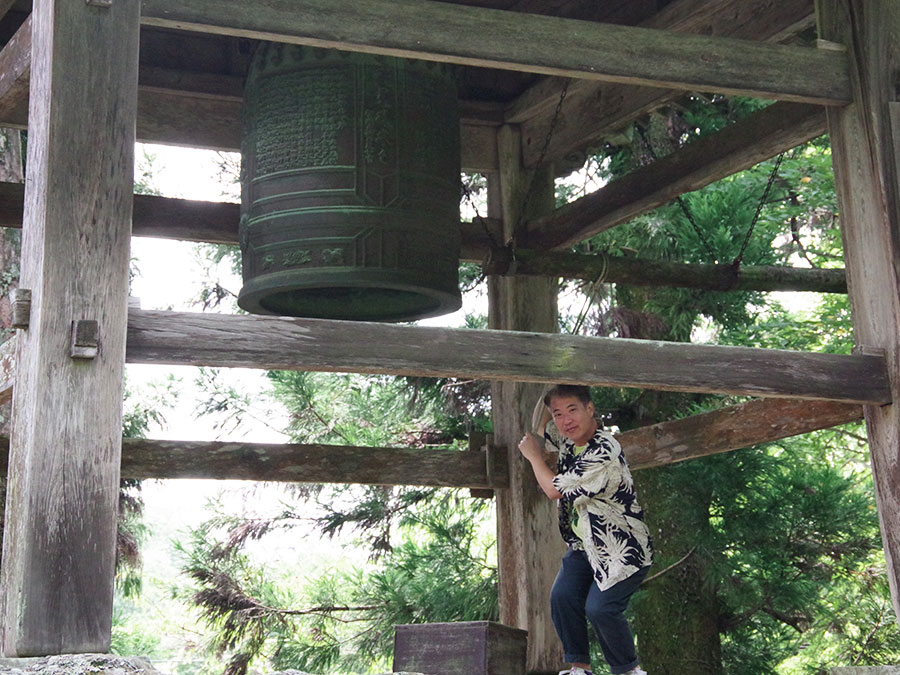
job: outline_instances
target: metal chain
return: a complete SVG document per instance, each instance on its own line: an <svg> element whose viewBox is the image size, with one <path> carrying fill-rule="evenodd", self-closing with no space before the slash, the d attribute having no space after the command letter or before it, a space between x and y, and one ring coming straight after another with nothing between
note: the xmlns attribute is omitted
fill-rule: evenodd
<svg viewBox="0 0 900 675"><path fill-rule="evenodd" d="M462 180L461 185L464 198L471 208L474 214L473 218L476 222L480 223L484 231L487 236L492 248L496 248L500 246L491 230L488 226L484 217L482 217L467 184Z"/></svg>
<svg viewBox="0 0 900 675"><path fill-rule="evenodd" d="M769 193L777 175L785 153L783 152L777 157L763 194L757 206L754 216L742 245L738 254L732 263L733 268L739 267L743 259L744 254L748 245L763 208L768 198Z"/></svg>
<svg viewBox="0 0 900 675"><path fill-rule="evenodd" d="M567 78L564 83L552 118L545 137L540 153L532 171L531 178L523 200L513 232L517 232L523 223L534 186L538 171L543 165L559 120L561 116L562 108L572 79ZM514 253L514 242L512 242L513 251Z"/></svg>
<svg viewBox="0 0 900 675"><path fill-rule="evenodd" d="M714 262L718 262L717 256L701 229L696 222L686 202L680 194L676 199L684 215L706 250L710 258ZM637 124L636 126L641 138L651 157L655 161L658 159L651 143L646 134L645 130Z"/></svg>

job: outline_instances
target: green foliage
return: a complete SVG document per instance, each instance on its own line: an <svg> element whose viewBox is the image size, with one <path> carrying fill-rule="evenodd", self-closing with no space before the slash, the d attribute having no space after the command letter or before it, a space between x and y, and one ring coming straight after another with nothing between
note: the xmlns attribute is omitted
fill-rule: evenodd
<svg viewBox="0 0 900 675"><path fill-rule="evenodd" d="M137 157L135 169L134 186L134 193L144 195L154 195L158 196L162 194L158 187L154 184L154 174L157 170L155 163L157 159L156 155L145 146L138 146L141 150L141 155Z"/></svg>
<svg viewBox="0 0 900 675"><path fill-rule="evenodd" d="M298 587L295 579L290 585L273 581L270 573L254 564L244 548L250 540L262 540L273 531L273 523L285 526L284 514L271 518L248 520L224 516L210 520L192 534L189 544L182 549L186 557L184 569L194 582L193 599L209 626L215 630L215 647L220 655L229 655L227 675L243 675L250 664L266 658L275 669L294 668L316 672L366 672L389 663L395 624L433 621L488 620L497 618L496 575L492 538L480 531L486 503L460 499L457 493L444 489L420 509L407 511L400 528L400 544L367 570L328 570Z"/></svg>

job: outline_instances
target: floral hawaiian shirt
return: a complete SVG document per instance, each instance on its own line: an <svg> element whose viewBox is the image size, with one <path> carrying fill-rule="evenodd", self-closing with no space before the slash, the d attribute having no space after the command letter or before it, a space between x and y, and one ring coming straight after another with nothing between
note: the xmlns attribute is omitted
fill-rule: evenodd
<svg viewBox="0 0 900 675"><path fill-rule="evenodd" d="M652 562L652 545L648 529L643 519L643 511L638 502L632 477L620 445L611 434L599 429L583 449L577 449L569 438L552 439L548 432L545 438L559 450L556 476L552 482L563 496L559 501L559 527L563 538L570 547L585 551L594 573L595 581L601 590L606 590Z"/></svg>

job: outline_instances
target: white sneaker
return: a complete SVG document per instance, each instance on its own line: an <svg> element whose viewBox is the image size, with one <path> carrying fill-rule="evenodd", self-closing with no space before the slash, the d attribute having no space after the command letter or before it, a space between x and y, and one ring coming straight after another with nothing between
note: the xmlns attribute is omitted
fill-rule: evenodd
<svg viewBox="0 0 900 675"><path fill-rule="evenodd" d="M633 669L622 675L649 675L644 670L639 667L637 667Z"/></svg>
<svg viewBox="0 0 900 675"><path fill-rule="evenodd" d="M585 670L579 667L573 667L570 669L564 670L559 672L559 675L593 675L592 670ZM646 673L643 674L646 675Z"/></svg>

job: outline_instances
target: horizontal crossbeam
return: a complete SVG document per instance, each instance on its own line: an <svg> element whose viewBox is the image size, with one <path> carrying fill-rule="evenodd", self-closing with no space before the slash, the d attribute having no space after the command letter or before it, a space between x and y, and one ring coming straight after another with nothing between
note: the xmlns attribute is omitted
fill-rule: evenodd
<svg viewBox="0 0 900 675"><path fill-rule="evenodd" d="M740 395L833 400L853 403L884 404L891 401L885 358L877 354L839 355L722 346L505 331L438 328L406 325L257 316L130 310L126 359L132 363L143 363L363 373L553 383L562 382L594 386L627 387Z"/></svg>
<svg viewBox="0 0 900 675"><path fill-rule="evenodd" d="M851 100L848 55L837 51L767 44L729 38L686 34L422 0L356 0L350 4L328 0L275 0L255 4L251 13L243 0L210 0L186 3L181 0L142 0L142 22L147 25L414 58L553 75L688 90L710 91L825 104L846 104Z"/></svg>
<svg viewBox="0 0 900 675"><path fill-rule="evenodd" d="M748 168L824 133L826 122L824 109L817 106L776 103L716 133L702 137L668 155L607 184L598 190L565 205L548 215L530 222L525 240L517 242L519 246L535 249L563 248L579 242L665 204L685 193L699 189L729 175Z"/></svg>
<svg viewBox="0 0 900 675"><path fill-rule="evenodd" d="M121 474L125 479L209 479L284 482L339 483L496 489L508 486L507 453L490 448L468 451L410 448L383 448L306 444L268 444L244 442L205 442L144 439L123 439ZM762 399L682 419L644 427L617 435L632 470L655 467L768 442L861 419L861 406L823 401L801 401ZM9 439L0 436L0 476L5 474Z"/></svg>
<svg viewBox="0 0 900 675"><path fill-rule="evenodd" d="M680 419L643 427L621 434L617 437L633 469L650 468L747 447L860 420L863 416L863 408L858 405L828 401L812 401L773 399L760 399Z"/></svg>
<svg viewBox="0 0 900 675"><path fill-rule="evenodd" d="M675 0L642 23L642 27L686 33L698 33L759 41L777 42L802 29L814 25L815 12L812 0L780 0L777 4L767 0ZM584 80L570 81L561 117L558 121L544 155L545 161L556 161L597 142L604 136L618 131L642 115L682 96L683 92L653 87L641 87ZM523 147L523 162L529 167L539 160L543 149L541 140L545 138L553 120L562 85L559 78L543 78L508 107L506 117L508 123L522 123Z"/></svg>

